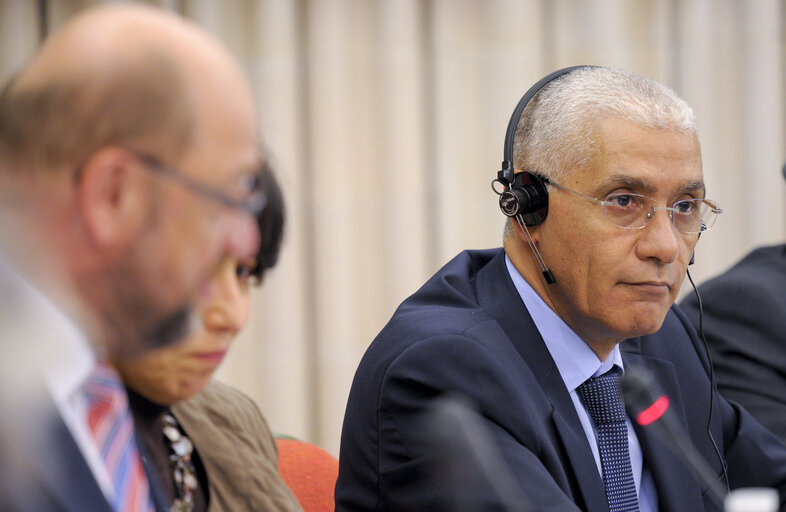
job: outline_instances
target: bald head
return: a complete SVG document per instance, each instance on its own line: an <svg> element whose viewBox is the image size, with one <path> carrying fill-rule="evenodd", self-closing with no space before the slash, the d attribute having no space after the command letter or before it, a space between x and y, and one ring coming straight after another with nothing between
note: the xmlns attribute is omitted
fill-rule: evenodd
<svg viewBox="0 0 786 512"><path fill-rule="evenodd" d="M0 158L13 163L12 169L75 169L99 148L109 145L138 145L163 156L178 157L199 135L199 118L203 115L201 102L224 84L210 83L220 79L248 94L241 72L223 47L199 28L168 12L136 4L119 4L92 9L75 18L49 39L27 68L8 84L0 97Z"/></svg>
<svg viewBox="0 0 786 512"><path fill-rule="evenodd" d="M113 350L132 350L169 343L188 332L190 315L201 291L224 259L243 261L257 253L259 232L256 220L244 207L254 194L253 183L261 161L251 90L238 64L218 41L198 27L166 11L137 4L112 4L83 11L49 39L34 58L0 93L0 219L0 227L30 238L18 252L28 262L27 254L42 255L29 270L32 276L56 266L54 282L87 319L93 340Z"/></svg>

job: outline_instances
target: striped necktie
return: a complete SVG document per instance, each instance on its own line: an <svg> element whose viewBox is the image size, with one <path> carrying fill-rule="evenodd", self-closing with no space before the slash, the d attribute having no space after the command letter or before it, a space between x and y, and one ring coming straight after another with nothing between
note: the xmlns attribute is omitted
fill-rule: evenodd
<svg viewBox="0 0 786 512"><path fill-rule="evenodd" d="M625 409L620 387L621 370L615 365L611 370L601 376L589 379L577 388L577 392L596 425L597 431L597 439L601 462L604 485L610 512L638 512L639 506L631 464L628 443L628 434Z"/></svg>
<svg viewBox="0 0 786 512"><path fill-rule="evenodd" d="M135 442L133 420L129 409L126 391L116 371L110 366L104 363L97 363L84 385L84 391L88 401L88 409L87 414L88 424L116 493L111 504L115 512L150 512L154 509L151 499L148 481Z"/></svg>

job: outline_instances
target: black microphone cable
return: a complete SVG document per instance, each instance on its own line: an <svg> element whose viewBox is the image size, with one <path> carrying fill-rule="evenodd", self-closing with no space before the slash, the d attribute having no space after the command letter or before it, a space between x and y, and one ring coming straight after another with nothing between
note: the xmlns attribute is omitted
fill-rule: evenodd
<svg viewBox="0 0 786 512"><path fill-rule="evenodd" d="M703 328L703 310L701 298L698 290L690 274L689 269L686 269L687 276L696 297L699 309L699 332L704 348L709 368L710 390L710 401L707 428L707 433L722 467L723 475L727 492L730 493L730 486L728 476L728 468L725 459L721 453L711 431L711 427L714 410L714 393L716 389L715 375L708 343L705 336Z"/></svg>

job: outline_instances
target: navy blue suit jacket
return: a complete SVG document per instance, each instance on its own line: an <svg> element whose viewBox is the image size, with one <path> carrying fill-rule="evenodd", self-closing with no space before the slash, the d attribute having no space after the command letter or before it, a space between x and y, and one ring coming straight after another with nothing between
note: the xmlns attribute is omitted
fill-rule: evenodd
<svg viewBox="0 0 786 512"><path fill-rule="evenodd" d="M19 409L9 414L5 407L0 407L4 418L13 418L0 432L0 508L1 512L108 512L112 510L76 442L42 385L38 396L42 403L28 411L31 417L25 418L19 416ZM146 465L155 509L161 512L169 511L169 504L156 475ZM143 444L138 442L141 455L145 455Z"/></svg>
<svg viewBox="0 0 786 512"><path fill-rule="evenodd" d="M31 416L26 418L19 417L19 410L10 413L3 407L4 427L0 433L0 509L4 512L111 512L111 508L104 496L73 437L54 406L48 398L48 393L42 389L38 395L42 401L39 406L30 411Z"/></svg>
<svg viewBox="0 0 786 512"><path fill-rule="evenodd" d="M364 355L353 382L343 426L336 496L337 510L446 510L450 502L434 471L436 454L423 433L423 417L433 400L447 392L459 392L475 403L505 467L530 503L529 510L608 511L604 487L571 398L542 339L506 271L502 249L462 252L401 305ZM670 398L673 411L719 479L723 470L707 433L711 395L714 407L711 431L728 464L731 487L759 485L775 487L786 497L786 447L739 407L710 392L706 361L694 331L678 308L671 309L658 333L621 343L625 365L642 365L651 371ZM654 479L661 511L720 510L706 494L706 485L697 481L688 466L649 430L636 428L647 465ZM479 477L471 490L475 509L490 510L501 508L493 493Z"/></svg>

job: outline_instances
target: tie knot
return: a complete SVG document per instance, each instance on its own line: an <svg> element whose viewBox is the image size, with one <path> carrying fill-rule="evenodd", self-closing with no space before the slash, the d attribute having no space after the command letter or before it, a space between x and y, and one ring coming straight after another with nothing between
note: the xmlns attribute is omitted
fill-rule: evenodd
<svg viewBox="0 0 786 512"><path fill-rule="evenodd" d="M127 396L124 387L116 370L104 362L97 362L83 386L83 390L88 402L88 423L90 428L94 433L99 423L104 422L104 418L108 416L118 417L128 414Z"/></svg>
<svg viewBox="0 0 786 512"><path fill-rule="evenodd" d="M84 391L90 400L105 401L110 401L119 396L126 396L125 389L117 372L113 367L104 362L97 362L84 384Z"/></svg>
<svg viewBox="0 0 786 512"><path fill-rule="evenodd" d="M583 403L597 425L604 425L625 422L626 418L625 408L620 386L621 372L620 367L614 366L611 370L600 376L588 379L576 389Z"/></svg>

